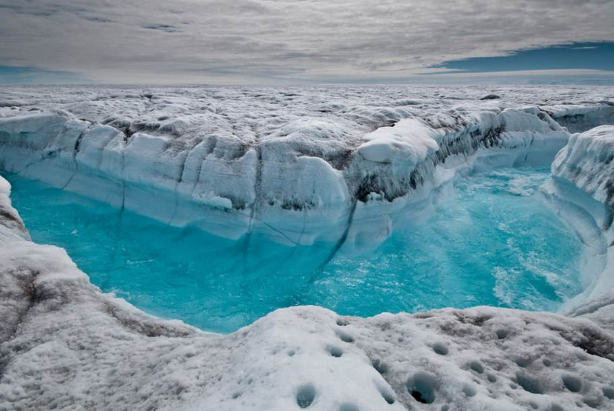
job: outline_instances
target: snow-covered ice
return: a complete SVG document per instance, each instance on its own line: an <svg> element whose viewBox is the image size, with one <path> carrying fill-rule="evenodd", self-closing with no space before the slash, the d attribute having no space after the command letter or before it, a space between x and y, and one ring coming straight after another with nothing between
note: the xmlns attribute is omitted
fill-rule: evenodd
<svg viewBox="0 0 614 411"><path fill-rule="evenodd" d="M4 88L0 97L0 167L4 169L147 215L176 226L195 225L210 232L236 239L250 232L266 232L284 242L308 244L318 241L346 241L352 220L375 232L385 231L389 221L375 220L362 206L369 197L398 202L387 213L392 221L402 204L414 202L421 195L432 202L431 192L449 182L458 167L549 163L571 135L557 121L579 128L612 122L614 107L608 103L608 89L579 88L575 90L497 89L499 100L482 100L482 88L449 89L429 87L235 88L162 88L152 89L87 87L43 88Z"/></svg>
<svg viewBox="0 0 614 411"><path fill-rule="evenodd" d="M479 168L552 163L553 180L543 189L562 216L594 250L593 263L582 280L587 290L556 314L478 307L465 310L448 309L416 314L381 314L371 318L343 317L322 308L305 306L278 310L229 336L205 333L180 322L156 319L93 286L62 249L33 243L9 200L10 186L0 177L0 393L0 410L68 409L207 410L321 410L348 411L421 409L454 410L537 410L614 409L614 270L613 259L614 126L614 93L611 88L505 88L366 87L253 89L247 88L159 88L151 89L83 87L49 88L14 87L0 89L0 169L47 182L176 225L192 225L236 239L258 230L284 241L308 244L319 239L344 245L360 237L382 242L398 217L426 207L457 176ZM490 92L499 99L481 99Z"/></svg>

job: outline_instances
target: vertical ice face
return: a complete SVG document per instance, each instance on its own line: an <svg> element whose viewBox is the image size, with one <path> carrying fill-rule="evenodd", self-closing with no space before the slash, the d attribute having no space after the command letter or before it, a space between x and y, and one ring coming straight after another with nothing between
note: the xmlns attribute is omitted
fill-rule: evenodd
<svg viewBox="0 0 614 411"><path fill-rule="evenodd" d="M614 103L611 101L603 100L598 102L598 106L572 105L559 105L544 107L543 110L550 114L557 123L566 128L572 133L583 132L602 125L609 125L614 124Z"/></svg>
<svg viewBox="0 0 614 411"><path fill-rule="evenodd" d="M525 105L535 90L505 90L510 97L483 101L478 90L466 89L464 99L433 96L432 89L389 88L291 89L193 89L115 90L96 88L80 91L57 89L62 98L48 104L22 90L8 91L7 105L15 93L21 105L0 111L0 168L49 183L180 227L189 224L235 239L257 230L291 243L334 242L362 236L348 225L357 216L369 232L389 233L395 214L406 202L427 201L430 193L450 182L458 171L502 165L548 164L571 134L553 119L574 118L575 126L612 121L614 106L599 102L590 88L578 94L577 103L539 107ZM557 90L550 90L550 103L561 100ZM369 204L378 206L386 218L378 217ZM453 94L458 91L441 89L438 95ZM579 104L590 97L598 102Z"/></svg>
<svg viewBox="0 0 614 411"><path fill-rule="evenodd" d="M552 165L552 182L546 190L563 217L569 220L589 247L591 254L587 257L589 264L586 272L582 274L586 291L566 305L565 312L604 315L600 312L613 298L614 280L614 230L613 226L614 208L614 126L600 126L585 132L572 135L568 143L557 155Z"/></svg>
<svg viewBox="0 0 614 411"><path fill-rule="evenodd" d="M568 143L555 158L552 167L553 176L568 181L594 199L605 205L611 219L614 212L614 126L600 126L583 133L572 135ZM608 229L612 222L607 220L603 222L603 229Z"/></svg>

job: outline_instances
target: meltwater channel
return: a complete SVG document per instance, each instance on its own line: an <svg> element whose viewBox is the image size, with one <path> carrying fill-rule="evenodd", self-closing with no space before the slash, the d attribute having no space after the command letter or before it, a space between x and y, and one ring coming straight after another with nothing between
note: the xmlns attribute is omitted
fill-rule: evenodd
<svg viewBox="0 0 614 411"><path fill-rule="evenodd" d="M5 175L13 186L12 200L35 241L63 247L82 270L105 292L112 292L151 314L170 319L178 319L205 330L229 333L280 307L310 304L324 306L345 315L369 316L384 312L417 312L435 308L486 305L534 310L555 310L565 301L581 291L579 278L583 249L575 233L556 215L538 189L549 179L549 169L515 169L509 168L479 174L457 181L454 195L438 204L435 213L424 221L417 221L396 232L378 248L360 255L346 255L342 249L324 268L321 263L329 256L332 244L292 247L271 242L264 238L251 239L248 248L245 241L232 241L213 236L193 228L174 228L135 214L15 175Z"/></svg>

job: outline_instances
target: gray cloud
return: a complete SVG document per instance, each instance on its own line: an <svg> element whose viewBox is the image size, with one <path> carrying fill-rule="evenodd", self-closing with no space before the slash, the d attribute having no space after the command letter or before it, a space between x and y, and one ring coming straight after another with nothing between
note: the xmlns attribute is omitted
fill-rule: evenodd
<svg viewBox="0 0 614 411"><path fill-rule="evenodd" d="M335 0L178 0L171 2L159 0L0 0L0 61L7 65L20 65L76 72L93 79L109 82L127 81L206 82L213 76L215 81L238 82L270 77L272 81L316 81L402 78L416 73L428 71L427 67L452 59L500 55L519 49L564 43L614 40L614 1L598 0L541 0L537 1L451 0Z"/></svg>
<svg viewBox="0 0 614 411"><path fill-rule="evenodd" d="M140 26L143 27L141 28L163 31L169 33L173 33L181 31L177 26L165 24L148 24Z"/></svg>

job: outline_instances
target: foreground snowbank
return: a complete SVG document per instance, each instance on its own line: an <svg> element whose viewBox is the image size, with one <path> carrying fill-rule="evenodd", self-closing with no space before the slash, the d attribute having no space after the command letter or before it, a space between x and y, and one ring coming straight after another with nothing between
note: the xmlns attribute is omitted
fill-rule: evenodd
<svg viewBox="0 0 614 411"><path fill-rule="evenodd" d="M3 320L0 335L0 410L84 409L109 410L294 410L305 409L327 411L429 409L458 410L574 410L586 406L607 411L614 406L614 335L598 322L556 315L482 307L465 310L442 310L419 314L384 314L371 318L342 317L319 307L301 307L279 310L232 334L224 336L204 333L175 321L163 321L144 314L122 301L99 292L61 249L34 244L27 239L8 201L0 201L0 316ZM9 186L2 180L2 199ZM610 324L612 318L600 318Z"/></svg>

